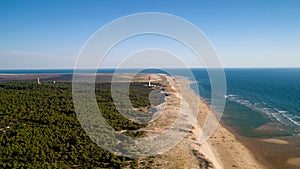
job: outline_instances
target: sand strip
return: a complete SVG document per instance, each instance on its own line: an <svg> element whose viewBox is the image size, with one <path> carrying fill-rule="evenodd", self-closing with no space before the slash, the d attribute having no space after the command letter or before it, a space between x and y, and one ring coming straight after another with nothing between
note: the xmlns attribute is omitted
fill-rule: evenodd
<svg viewBox="0 0 300 169"><path fill-rule="evenodd" d="M285 140L279 139L262 139L263 142L266 142L276 144L289 144L289 142Z"/></svg>
<svg viewBox="0 0 300 169"><path fill-rule="evenodd" d="M198 115L196 121L190 130L186 130L187 135L180 143L170 150L156 157L154 161L153 168L201 168L229 169L233 168L246 169L264 169L265 167L260 164L254 157L252 153L240 142L236 138L232 133L220 124L213 135L204 144L200 145L200 138L202 131L202 126L207 117L211 112L209 107L189 86L192 82L183 77L174 77L163 75L159 75L162 77L156 79L165 79L165 84L167 80L168 86L166 92L170 94L166 99L166 102L164 106L164 112L147 127L145 129L150 137L151 136L164 132L178 117L178 110L180 110L180 105L189 105L181 110L191 114L196 112Z"/></svg>

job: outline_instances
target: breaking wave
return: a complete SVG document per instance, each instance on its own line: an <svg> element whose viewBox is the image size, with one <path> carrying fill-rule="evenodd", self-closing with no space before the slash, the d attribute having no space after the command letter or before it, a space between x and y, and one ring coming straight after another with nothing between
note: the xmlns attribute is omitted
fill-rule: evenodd
<svg viewBox="0 0 300 169"><path fill-rule="evenodd" d="M254 111L262 114L268 118L272 121L276 122L279 124L279 128L293 135L299 135L300 133L300 116L295 115L286 110L281 110L280 108L274 107L263 101L252 101L249 99L244 98L238 95L232 94L224 96L228 99L228 100L237 103L250 109Z"/></svg>

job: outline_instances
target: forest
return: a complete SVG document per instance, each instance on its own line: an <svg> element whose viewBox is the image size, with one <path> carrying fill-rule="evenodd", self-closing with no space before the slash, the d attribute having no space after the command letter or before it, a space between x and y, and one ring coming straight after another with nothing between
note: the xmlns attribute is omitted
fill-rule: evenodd
<svg viewBox="0 0 300 169"><path fill-rule="evenodd" d="M137 160L121 156L116 155L105 150L95 144L85 132L79 123L72 100L72 82L45 82L40 85L33 82L0 82L0 168L138 168ZM142 137L143 133L136 131L148 124L146 123L138 123L126 118L119 113L112 101L110 87L111 89L111 83L96 83L95 91L97 102L103 116L109 124L117 131L126 130L126 134L132 137ZM139 82L130 84L130 100L134 107L144 111L149 115L150 103L148 97L151 91L156 89L145 87L145 83ZM163 98L158 96L154 104L159 104L163 102ZM135 110L130 110L133 114Z"/></svg>

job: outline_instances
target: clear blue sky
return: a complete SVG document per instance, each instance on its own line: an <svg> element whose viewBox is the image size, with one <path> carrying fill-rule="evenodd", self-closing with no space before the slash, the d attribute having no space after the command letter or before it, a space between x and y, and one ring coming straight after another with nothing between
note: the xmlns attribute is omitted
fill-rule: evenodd
<svg viewBox="0 0 300 169"><path fill-rule="evenodd" d="M215 1L211 0L209 1L143 0L114 1L112 0L103 1L97 0L40 0L0 0L0 69L37 68L72 68L80 50L90 36L105 24L122 16L139 12L161 12L173 14L188 20L202 30L212 42L216 48L225 67L300 67L300 1L296 0L274 1L251 0L245 1L237 0ZM113 63L105 66L113 66Z"/></svg>

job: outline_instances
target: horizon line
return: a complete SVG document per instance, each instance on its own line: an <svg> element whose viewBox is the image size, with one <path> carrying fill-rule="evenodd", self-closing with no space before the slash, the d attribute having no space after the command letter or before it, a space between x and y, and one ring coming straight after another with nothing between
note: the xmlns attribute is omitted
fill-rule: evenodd
<svg viewBox="0 0 300 169"><path fill-rule="evenodd" d="M96 70L100 70L115 69L223 69L221 68L226 69L295 69L300 68L300 66L298 67L282 67L278 66L270 67L244 67L240 66L242 67L191 67L187 68L181 67L176 67L158 68L153 67L145 68L138 67L126 68L119 68L113 67L97 68ZM71 69L75 70L75 68L70 68L65 67L63 68L0 68L1 71L8 70L73 70ZM76 68L78 70L95 70L94 68Z"/></svg>

